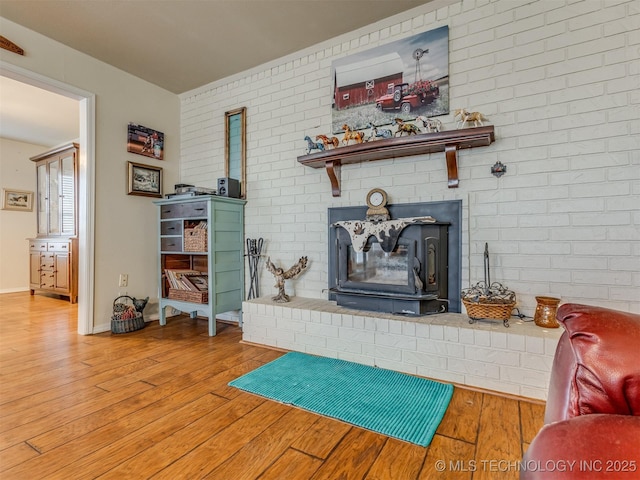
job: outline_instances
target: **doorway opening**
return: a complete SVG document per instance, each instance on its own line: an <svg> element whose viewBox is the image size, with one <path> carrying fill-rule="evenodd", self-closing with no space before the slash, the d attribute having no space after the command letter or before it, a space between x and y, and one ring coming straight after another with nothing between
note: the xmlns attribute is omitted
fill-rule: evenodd
<svg viewBox="0 0 640 480"><path fill-rule="evenodd" d="M94 229L95 179L95 95L92 93L11 64L4 62L0 62L0 75L33 86L77 100L79 104L79 139L80 149L78 175L78 244L79 248L78 259L79 266L78 273L78 321L77 330L79 334L86 335L93 333L94 289Z"/></svg>

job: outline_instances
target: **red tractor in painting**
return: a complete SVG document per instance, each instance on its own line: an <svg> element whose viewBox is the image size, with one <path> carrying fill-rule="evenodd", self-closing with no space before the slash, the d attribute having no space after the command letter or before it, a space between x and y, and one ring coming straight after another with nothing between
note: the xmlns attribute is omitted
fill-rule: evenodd
<svg viewBox="0 0 640 480"><path fill-rule="evenodd" d="M408 114L414 109L427 105L435 100L439 94L439 88L430 81L421 81L411 84L403 83L392 86L387 94L376 99L376 108L380 110L399 110L403 113Z"/></svg>

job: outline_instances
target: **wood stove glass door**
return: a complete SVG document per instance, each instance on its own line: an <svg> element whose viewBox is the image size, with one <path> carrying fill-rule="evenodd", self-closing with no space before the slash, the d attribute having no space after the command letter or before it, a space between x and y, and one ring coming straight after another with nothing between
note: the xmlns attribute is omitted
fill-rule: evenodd
<svg viewBox="0 0 640 480"><path fill-rule="evenodd" d="M400 240L392 252L384 252L377 241L372 236L363 252L356 252L351 245L340 244L339 281L339 287L344 290L353 290L386 293L416 293L414 269L416 250L415 241L406 241Z"/></svg>

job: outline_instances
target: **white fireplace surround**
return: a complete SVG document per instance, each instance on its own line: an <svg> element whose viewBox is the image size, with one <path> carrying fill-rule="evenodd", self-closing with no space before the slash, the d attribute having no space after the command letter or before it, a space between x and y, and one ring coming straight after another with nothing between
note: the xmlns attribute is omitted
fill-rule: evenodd
<svg viewBox="0 0 640 480"><path fill-rule="evenodd" d="M269 296L243 302L243 341L289 350L345 360L500 393L546 401L551 368L555 351L562 329L546 329L536 326L533 321L523 321L516 318L511 319L509 328L504 327L501 321L478 321L471 325L466 314L450 313L413 317L352 310L338 306L332 301L295 297L287 304L276 304Z"/></svg>

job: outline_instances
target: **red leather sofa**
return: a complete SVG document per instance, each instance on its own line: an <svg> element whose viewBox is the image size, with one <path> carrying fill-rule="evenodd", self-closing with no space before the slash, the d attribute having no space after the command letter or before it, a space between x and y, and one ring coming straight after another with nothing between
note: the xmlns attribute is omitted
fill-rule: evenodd
<svg viewBox="0 0 640 480"><path fill-rule="evenodd" d="M557 317L565 330L559 341L555 355L545 413L545 424L528 448L521 464L520 480L594 479L611 480L640 479L640 315L591 306L564 303L558 310Z"/></svg>

